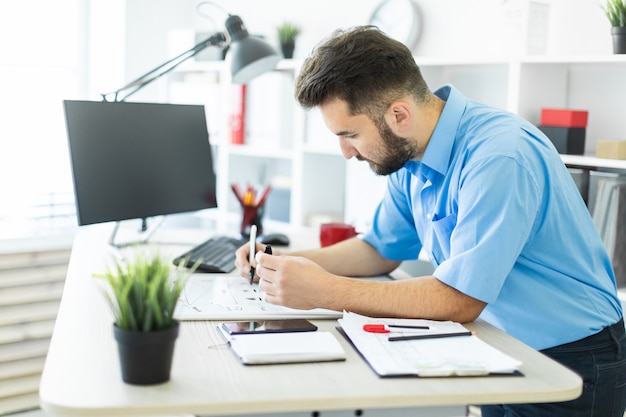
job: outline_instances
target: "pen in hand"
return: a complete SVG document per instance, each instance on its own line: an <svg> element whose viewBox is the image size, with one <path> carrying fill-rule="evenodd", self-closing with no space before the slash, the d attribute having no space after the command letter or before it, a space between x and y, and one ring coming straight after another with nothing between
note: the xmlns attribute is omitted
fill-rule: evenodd
<svg viewBox="0 0 626 417"><path fill-rule="evenodd" d="M272 249L270 245L266 245L264 252L264 253L272 255ZM250 278L250 284L252 284L255 271L256 270L252 267L251 266ZM250 263L252 266L252 261L250 261ZM252 254L252 251L251 252Z"/></svg>
<svg viewBox="0 0 626 417"><path fill-rule="evenodd" d="M253 282L255 273L255 268L252 266L256 250L256 238L257 226L253 224L250 228L250 250L249 254L250 274L250 283L252 286Z"/></svg>

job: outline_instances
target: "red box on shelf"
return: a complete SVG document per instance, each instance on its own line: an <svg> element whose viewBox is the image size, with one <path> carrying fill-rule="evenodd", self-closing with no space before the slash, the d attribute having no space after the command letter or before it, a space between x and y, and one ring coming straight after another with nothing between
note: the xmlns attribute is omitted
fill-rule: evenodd
<svg viewBox="0 0 626 417"><path fill-rule="evenodd" d="M571 127L575 128L587 126L588 116L588 111L584 110L556 109L554 108L545 108L541 110L540 125L544 126L565 127Z"/></svg>

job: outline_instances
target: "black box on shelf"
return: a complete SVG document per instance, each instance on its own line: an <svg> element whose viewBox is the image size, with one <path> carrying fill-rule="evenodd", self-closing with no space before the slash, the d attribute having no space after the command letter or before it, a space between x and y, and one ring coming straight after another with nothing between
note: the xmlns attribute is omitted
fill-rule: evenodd
<svg viewBox="0 0 626 417"><path fill-rule="evenodd" d="M552 142L560 154L584 155L585 144L586 127L567 127L545 126L540 125L539 128Z"/></svg>

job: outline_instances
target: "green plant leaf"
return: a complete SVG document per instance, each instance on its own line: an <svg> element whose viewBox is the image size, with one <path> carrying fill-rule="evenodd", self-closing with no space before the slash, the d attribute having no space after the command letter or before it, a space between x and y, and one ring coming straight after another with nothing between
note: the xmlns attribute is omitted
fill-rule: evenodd
<svg viewBox="0 0 626 417"><path fill-rule="evenodd" d="M611 26L616 27L626 26L626 0L607 0L605 4L600 6L603 10L605 14L610 22Z"/></svg>
<svg viewBox="0 0 626 417"><path fill-rule="evenodd" d="M174 324L174 312L179 297L189 277L198 268L199 262L189 268L178 266L174 268L171 262L158 255L151 257L138 252L132 259L123 261L117 260L107 270L105 274L93 274L98 278L104 278L108 284L108 288L103 292L109 306L114 316L116 325L121 329L146 332L171 328Z"/></svg>
<svg viewBox="0 0 626 417"><path fill-rule="evenodd" d="M278 34L279 42L284 43L294 43L296 38L300 33L301 31L300 27L292 23L288 22L284 22L284 23L280 25L277 29Z"/></svg>

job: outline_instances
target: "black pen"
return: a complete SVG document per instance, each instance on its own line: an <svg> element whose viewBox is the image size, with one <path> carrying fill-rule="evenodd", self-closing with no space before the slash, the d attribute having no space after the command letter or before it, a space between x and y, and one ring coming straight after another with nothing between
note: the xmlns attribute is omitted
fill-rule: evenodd
<svg viewBox="0 0 626 417"><path fill-rule="evenodd" d="M252 267L251 266L250 277L250 284L252 284L255 271L256 270ZM264 253L268 254L272 254L272 250L270 245L266 245L264 252Z"/></svg>
<svg viewBox="0 0 626 417"><path fill-rule="evenodd" d="M470 330L465 332L448 333L438 334L423 334L417 335L395 336L388 337L388 341L392 342L393 341L418 340L421 339L430 339L443 338L463 336L472 336L473 334Z"/></svg>
<svg viewBox="0 0 626 417"><path fill-rule="evenodd" d="M409 325L403 325L387 324L386 326L391 328L395 328L414 329L423 329L428 330L429 328L429 326Z"/></svg>

